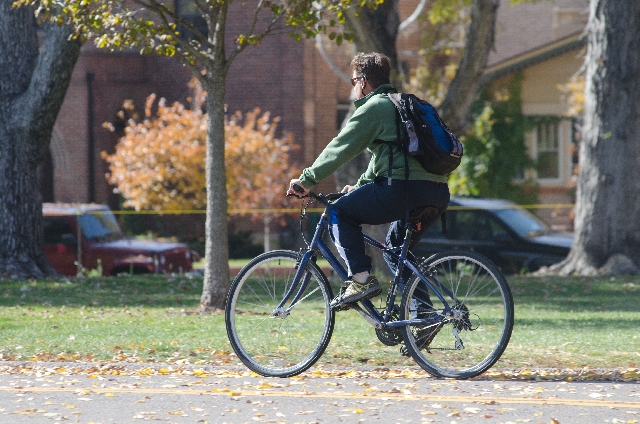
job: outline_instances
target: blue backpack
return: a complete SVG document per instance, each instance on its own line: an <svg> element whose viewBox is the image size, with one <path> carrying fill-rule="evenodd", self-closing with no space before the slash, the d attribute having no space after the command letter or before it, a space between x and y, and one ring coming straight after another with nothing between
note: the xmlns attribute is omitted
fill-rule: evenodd
<svg viewBox="0 0 640 424"><path fill-rule="evenodd" d="M428 102L420 99L413 94L397 93L388 93L388 97L397 108L399 120L398 125L399 141L405 155L411 156L419 162L424 169L431 173L439 175L448 175L459 166L463 152L462 145L440 118L435 108ZM401 136L400 128L404 128L404 137ZM391 168L391 148L390 153L390 170Z"/></svg>

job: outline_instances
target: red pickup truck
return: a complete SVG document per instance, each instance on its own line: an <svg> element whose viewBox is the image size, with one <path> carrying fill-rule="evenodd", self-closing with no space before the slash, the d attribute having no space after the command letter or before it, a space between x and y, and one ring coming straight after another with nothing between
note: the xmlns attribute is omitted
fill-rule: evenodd
<svg viewBox="0 0 640 424"><path fill-rule="evenodd" d="M192 263L196 255L184 243L180 243L126 238L111 210L106 205L88 204L63 204L43 203L43 210L45 253L51 265L62 274L73 276L79 273L78 262L86 270L102 269L103 275L116 275L122 273L178 273L192 270Z"/></svg>

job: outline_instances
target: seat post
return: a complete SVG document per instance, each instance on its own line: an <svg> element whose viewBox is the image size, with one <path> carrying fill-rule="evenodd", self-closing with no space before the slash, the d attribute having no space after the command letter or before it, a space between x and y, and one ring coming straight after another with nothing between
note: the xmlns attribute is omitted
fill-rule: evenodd
<svg viewBox="0 0 640 424"><path fill-rule="evenodd" d="M414 231L413 226L412 227L411 223L407 223L406 228L407 226L406 231L404 239L403 248L405 244L406 245L409 245L411 241L412 236Z"/></svg>

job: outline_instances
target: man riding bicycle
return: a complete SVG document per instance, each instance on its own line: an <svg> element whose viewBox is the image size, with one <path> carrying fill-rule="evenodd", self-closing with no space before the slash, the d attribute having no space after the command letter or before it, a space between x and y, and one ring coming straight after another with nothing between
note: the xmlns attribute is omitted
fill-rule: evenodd
<svg viewBox="0 0 640 424"><path fill-rule="evenodd" d="M422 221L421 231L414 235L413 243L417 242L427 229L448 206L450 197L446 176L429 173L412 157L405 156L401 148L389 142L400 141L396 108L386 94L397 92L390 82L391 65L388 57L379 53L358 53L351 62L353 72L351 81L355 92L355 112L340 132L326 147L310 167L304 169L300 177L291 180L287 195L304 196L309 189L330 176L341 166L350 161L367 148L372 155L366 170L354 185L347 185L342 190L345 195L333 203L330 208L330 235L346 265L349 276L346 288L331 303L331 308L338 309L354 302L374 297L382 291L376 277L370 274L372 266L371 258L365 254L365 246L361 224L375 225L391 223L386 239L387 246L396 246L402 243L408 211L427 206L437 209L438 214L434 214ZM385 259L394 274L397 265L391 258L385 255ZM412 273L407 268L403 274L403 284ZM303 191L295 190L294 186L302 187Z"/></svg>

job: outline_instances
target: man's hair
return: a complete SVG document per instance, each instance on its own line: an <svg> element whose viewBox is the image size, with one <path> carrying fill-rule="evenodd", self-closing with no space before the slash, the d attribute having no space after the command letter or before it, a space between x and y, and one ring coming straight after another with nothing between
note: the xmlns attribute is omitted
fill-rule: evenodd
<svg viewBox="0 0 640 424"><path fill-rule="evenodd" d="M358 53L351 62L352 69L360 76L364 76L366 80L372 84L374 89L383 84L390 84L390 78L391 66L389 58L383 54L379 53Z"/></svg>

